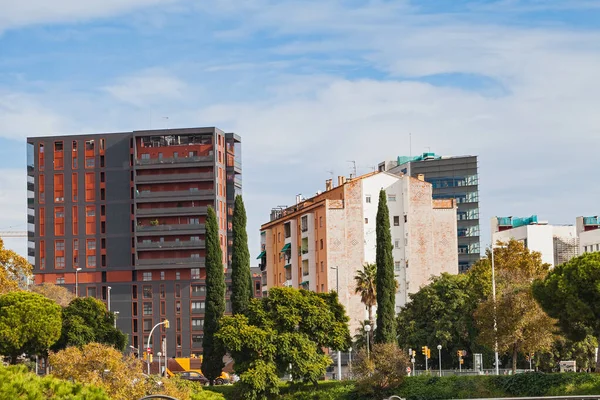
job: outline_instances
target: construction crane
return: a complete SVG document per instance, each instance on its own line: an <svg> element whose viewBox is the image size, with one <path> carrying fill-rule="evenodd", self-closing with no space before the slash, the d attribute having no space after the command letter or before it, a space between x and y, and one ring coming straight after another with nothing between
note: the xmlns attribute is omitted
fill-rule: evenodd
<svg viewBox="0 0 600 400"><path fill-rule="evenodd" d="M27 237L28 235L27 231L0 231L0 238L12 238Z"/></svg>

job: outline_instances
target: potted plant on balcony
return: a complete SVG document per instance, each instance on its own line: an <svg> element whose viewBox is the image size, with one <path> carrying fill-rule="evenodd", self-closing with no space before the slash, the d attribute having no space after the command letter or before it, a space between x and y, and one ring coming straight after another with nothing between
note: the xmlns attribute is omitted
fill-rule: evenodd
<svg viewBox="0 0 600 400"><path fill-rule="evenodd" d="M156 218L155 220L151 220L150 223L151 226L158 226L159 224L159 222Z"/></svg>

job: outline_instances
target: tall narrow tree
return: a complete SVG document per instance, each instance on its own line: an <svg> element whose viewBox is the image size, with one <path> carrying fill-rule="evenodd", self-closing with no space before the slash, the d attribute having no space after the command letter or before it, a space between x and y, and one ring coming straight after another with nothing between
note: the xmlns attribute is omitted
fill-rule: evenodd
<svg viewBox="0 0 600 400"><path fill-rule="evenodd" d="M215 212L213 208L209 206L205 225L206 229L206 256L205 260L206 270L206 304L204 326L202 370L207 379L213 384L216 378L220 376L224 367L223 360L225 353L224 349L215 340L214 336L220 327L219 319L223 316L225 309L225 285L224 274L218 224Z"/></svg>
<svg viewBox="0 0 600 400"><path fill-rule="evenodd" d="M376 264L366 263L363 267L363 271L358 271L354 278L356 285L355 290L355 294L359 294L361 297L361 302L366 306L368 313L368 320L371 325L373 325L373 308L376 304L377 300L376 295Z"/></svg>
<svg viewBox="0 0 600 400"><path fill-rule="evenodd" d="M252 278L250 268L250 256L248 246L248 238L246 228L247 219L244 205L241 195L236 195L232 221L232 232L233 240L231 269L232 267L232 292L231 296L232 310L233 314L243 314L246 312L249 302L252 297Z"/></svg>
<svg viewBox="0 0 600 400"><path fill-rule="evenodd" d="M394 274L394 265L392 253L392 243L389 216L389 211L387 205L387 196L385 190L381 189L379 197L378 209L376 219L376 287L377 309L377 324L375 334L375 343L395 343L395 296L396 286Z"/></svg>

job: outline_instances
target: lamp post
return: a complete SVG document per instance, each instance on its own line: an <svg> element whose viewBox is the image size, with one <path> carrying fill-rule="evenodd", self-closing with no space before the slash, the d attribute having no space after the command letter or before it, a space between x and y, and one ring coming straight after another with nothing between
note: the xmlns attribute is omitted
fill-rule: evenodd
<svg viewBox="0 0 600 400"><path fill-rule="evenodd" d="M369 351L369 341L370 343L369 333L371 330L371 326L368 324L364 326L364 330L366 333L366 340L367 356L368 360L370 358Z"/></svg>
<svg viewBox="0 0 600 400"><path fill-rule="evenodd" d="M492 287L494 318L494 327L495 345L494 350L495 348L495 369L496 375L499 375L499 366L498 343L497 316L496 293L495 271L494 252L494 248L504 248L507 246L495 245L492 243L491 255L492 277Z"/></svg>
<svg viewBox="0 0 600 400"><path fill-rule="evenodd" d="M438 360L439 366L439 375L441 378L442 374L442 367L441 363L442 361L441 352L442 346L440 345L437 346L439 357L439 362Z"/></svg>
<svg viewBox="0 0 600 400"><path fill-rule="evenodd" d="M107 308L109 312L111 309L111 286L108 286L107 289Z"/></svg>
<svg viewBox="0 0 600 400"><path fill-rule="evenodd" d="M112 314L114 314L114 328L118 327L117 326L117 320L119 313L119 311L116 311Z"/></svg>
<svg viewBox="0 0 600 400"><path fill-rule="evenodd" d="M75 292L76 297L78 297L78 272L82 270L80 267L75 269L75 288L76 289Z"/></svg>
<svg viewBox="0 0 600 400"><path fill-rule="evenodd" d="M151 341L153 331L160 325L165 325L165 328L169 329L169 321L165 319L164 321L160 322L155 325L154 326L150 332L149 337L148 335L147 349L149 353L150 345L150 339ZM150 362L148 362L147 369L147 374L150 375Z"/></svg>
<svg viewBox="0 0 600 400"><path fill-rule="evenodd" d="M342 380L341 361L341 352L342 351L338 350L337 364L338 372L338 380ZM338 302L340 298L339 287L339 268L337 267L332 267L330 268L336 271L336 292L338 296Z"/></svg>

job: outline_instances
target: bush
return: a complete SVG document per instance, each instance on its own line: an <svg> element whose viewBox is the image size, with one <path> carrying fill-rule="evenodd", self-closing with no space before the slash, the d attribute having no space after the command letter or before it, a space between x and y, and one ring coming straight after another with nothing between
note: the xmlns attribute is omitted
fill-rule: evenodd
<svg viewBox="0 0 600 400"><path fill-rule="evenodd" d="M61 399L68 400L109 400L108 396L102 389L92 386L87 386L58 379L52 376L39 377L28 371L26 367L22 365L7 367L0 366L0 399L16 399L25 398L29 400L44 400L48 399L55 400Z"/></svg>
<svg viewBox="0 0 600 400"><path fill-rule="evenodd" d="M379 394L397 388L402 384L407 373L406 369L409 365L409 360L402 350L398 348L395 344L385 343L374 345L369 357L363 348L359 351L351 369L356 379L356 388L359 393L364 394Z"/></svg>

